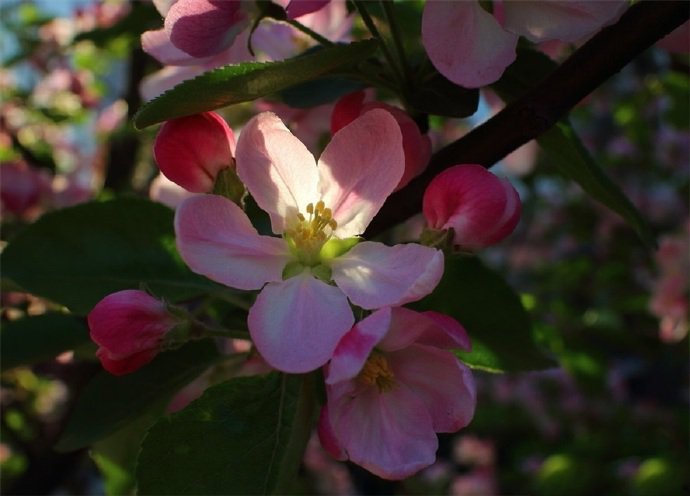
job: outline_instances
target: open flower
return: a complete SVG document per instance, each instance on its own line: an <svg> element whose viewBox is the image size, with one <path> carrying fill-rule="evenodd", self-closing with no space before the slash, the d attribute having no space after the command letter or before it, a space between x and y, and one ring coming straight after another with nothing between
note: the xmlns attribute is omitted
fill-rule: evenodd
<svg viewBox="0 0 690 496"><path fill-rule="evenodd" d="M274 114L266 112L258 115L248 122L239 138L236 151L237 172L256 202L270 217L272 229L281 238L259 235L243 211L235 204L219 196L202 195L186 200L176 211L175 228L179 252L191 270L223 284L243 290L262 289L249 313L248 327L256 347L270 365L282 371L300 373L316 369L329 360L339 340L352 326L354 319L348 300L366 310L418 300L433 290L443 273L443 256L440 251L414 244L388 246L373 242L357 242L356 236L362 233L402 176L404 159L399 126L387 112L373 109L336 133L316 164L314 157Z"/></svg>
<svg viewBox="0 0 690 496"><path fill-rule="evenodd" d="M435 432L454 432L467 425L473 417L476 400L474 381L468 368L446 349L451 348L470 350L469 339L464 329L453 318L434 312L420 313L403 308L382 308L359 322L339 343L326 372L327 402L322 410L319 422L319 434L323 447L337 459L348 459L381 477L389 479L403 479L433 463L438 444Z"/></svg>
<svg viewBox="0 0 690 496"><path fill-rule="evenodd" d="M99 347L96 354L107 371L115 375L123 375L134 371L152 360L162 348L165 337L179 322L168 310L164 303L140 290L124 290L106 296L96 305L88 315L88 322L91 338Z"/></svg>
<svg viewBox="0 0 690 496"><path fill-rule="evenodd" d="M423 213L431 229L439 230L454 229L453 244L464 249L477 250L497 243L513 232L519 221L521 213L521 202L518 194L508 180L499 178L480 165L468 164L452 166L434 178L426 189L423 199Z"/></svg>
<svg viewBox="0 0 690 496"><path fill-rule="evenodd" d="M233 156L235 148L235 138L233 132L221 116L213 112L206 112L198 114L172 119L162 125L156 138L153 149L155 160L164 176L188 191L195 193L209 192L213 189L218 173L223 169L233 167Z"/></svg>
<svg viewBox="0 0 690 496"><path fill-rule="evenodd" d="M431 61L438 71L451 81L468 88L480 87L497 81L516 56L516 48L519 36L524 36L534 43L555 40L574 42L597 31L615 20L627 6L628 2L623 0L607 1L540 0L528 1L494 2L493 15L486 11L475 1L430 1L425 4L422 21L422 41Z"/></svg>

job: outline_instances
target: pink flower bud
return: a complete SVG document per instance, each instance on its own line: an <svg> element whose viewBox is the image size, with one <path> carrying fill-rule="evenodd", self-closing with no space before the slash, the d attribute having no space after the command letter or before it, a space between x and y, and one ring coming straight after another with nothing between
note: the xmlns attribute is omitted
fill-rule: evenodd
<svg viewBox="0 0 690 496"><path fill-rule="evenodd" d="M115 375L122 375L132 372L152 360L161 349L165 335L178 323L168 311L165 304L140 290L125 290L108 295L97 304L88 315L88 322L91 338L99 347L96 354L107 371Z"/></svg>
<svg viewBox="0 0 690 496"><path fill-rule="evenodd" d="M207 112L166 121L161 128L154 143L154 157L161 171L167 178L191 192L198 193L206 193L212 190L218 173L223 169L232 166L235 148L235 137L227 123L215 112Z"/></svg>
<svg viewBox="0 0 690 496"><path fill-rule="evenodd" d="M407 113L396 107L380 102L365 102L365 91L360 91L343 96L335 105L331 118L331 130L332 134L348 124L361 115L373 109L382 109L387 111L393 116L400 128L403 140L403 148L405 159L405 169L402 177L395 190L399 190L406 185L415 177L424 170L429 161L431 154L431 141L427 135L421 133L418 126Z"/></svg>
<svg viewBox="0 0 690 496"><path fill-rule="evenodd" d="M456 165L446 170L433 179L427 188L423 200L423 212L430 228L442 230L454 228L454 244L466 249L477 250L499 242L514 230L520 218L521 206L519 195L508 180L499 178L479 165Z"/></svg>

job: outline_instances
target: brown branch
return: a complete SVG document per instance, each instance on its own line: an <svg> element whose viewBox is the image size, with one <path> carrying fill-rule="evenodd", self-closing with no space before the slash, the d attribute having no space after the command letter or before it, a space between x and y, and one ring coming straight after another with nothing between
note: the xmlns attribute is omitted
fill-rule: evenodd
<svg viewBox="0 0 690 496"><path fill-rule="evenodd" d="M638 55L690 17L690 1L643 1L630 7L617 23L604 29L571 55L560 67L524 95L488 121L434 154L427 169L407 186L390 197L371 224L364 236L369 237L376 235L421 211L423 194L428 184L438 173L456 164L475 163L489 167L525 143L537 137L557 123L577 103L608 79L619 71Z"/></svg>

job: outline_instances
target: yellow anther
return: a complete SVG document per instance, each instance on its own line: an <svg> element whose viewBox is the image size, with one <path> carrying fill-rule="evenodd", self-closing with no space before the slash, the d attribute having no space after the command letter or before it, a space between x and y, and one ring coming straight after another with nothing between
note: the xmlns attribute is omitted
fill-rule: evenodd
<svg viewBox="0 0 690 496"><path fill-rule="evenodd" d="M331 219L332 215L332 210L329 208L324 208L322 215L322 217L326 220L327 220Z"/></svg>
<svg viewBox="0 0 690 496"><path fill-rule="evenodd" d="M335 230L337 227L337 223L334 219L330 219L328 223L329 227L333 230Z"/></svg>
<svg viewBox="0 0 690 496"><path fill-rule="evenodd" d="M325 206L324 202L320 200L320 201L317 202L316 207L316 211L320 213L321 212L325 209Z"/></svg>
<svg viewBox="0 0 690 496"><path fill-rule="evenodd" d="M306 208L307 213L309 214L313 214L314 212L314 207L313 203L309 203Z"/></svg>
<svg viewBox="0 0 690 496"><path fill-rule="evenodd" d="M305 218L303 214L299 213L298 212L297 216L299 220L299 221L304 222L305 220Z"/></svg>
<svg viewBox="0 0 690 496"><path fill-rule="evenodd" d="M367 360L363 368L357 377L357 380L364 385L372 386L376 386L380 392L387 392L393 389L395 385L394 375L386 357L380 352L374 350Z"/></svg>

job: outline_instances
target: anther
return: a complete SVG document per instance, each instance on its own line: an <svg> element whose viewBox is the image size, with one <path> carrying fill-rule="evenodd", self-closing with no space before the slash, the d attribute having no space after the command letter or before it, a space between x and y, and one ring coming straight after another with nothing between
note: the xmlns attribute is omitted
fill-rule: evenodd
<svg viewBox="0 0 690 496"><path fill-rule="evenodd" d="M306 208L307 213L312 214L314 213L314 207L313 203L309 203Z"/></svg>

